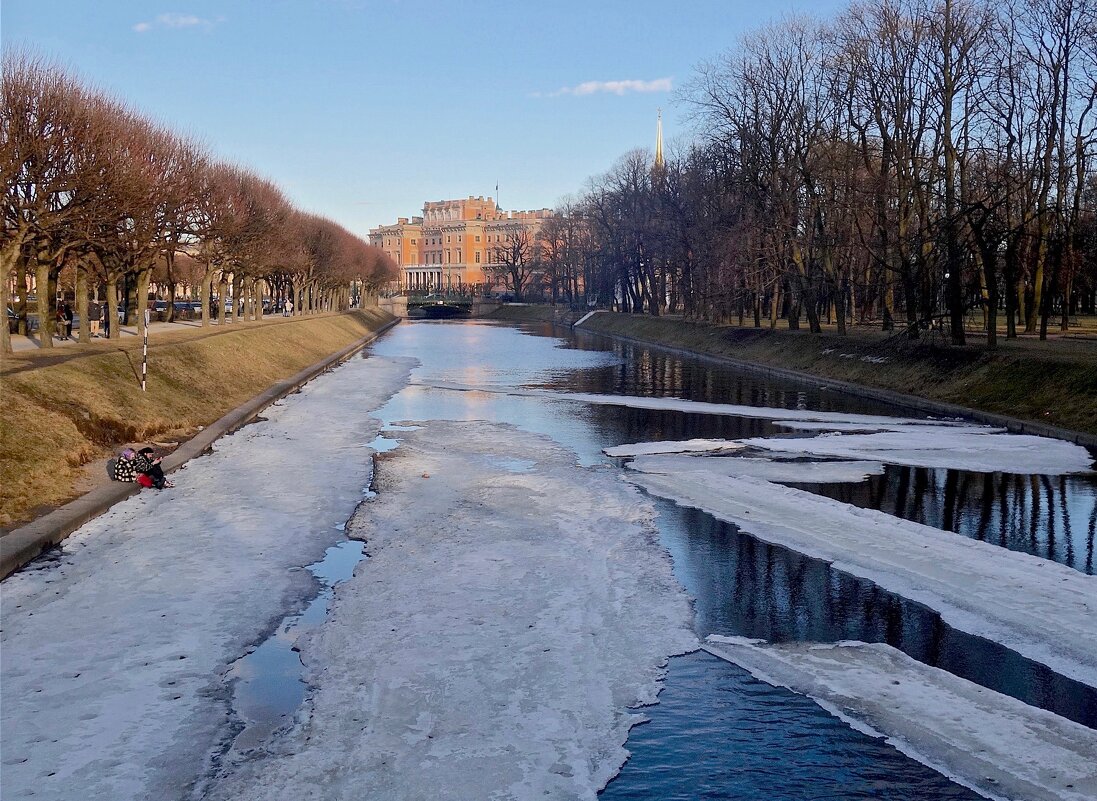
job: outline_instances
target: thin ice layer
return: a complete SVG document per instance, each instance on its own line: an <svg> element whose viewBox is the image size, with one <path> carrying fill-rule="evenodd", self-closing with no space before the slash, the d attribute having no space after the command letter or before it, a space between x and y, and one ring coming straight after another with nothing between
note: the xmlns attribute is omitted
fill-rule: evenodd
<svg viewBox="0 0 1097 801"><path fill-rule="evenodd" d="M774 645L746 639L710 636L705 650L740 665L765 682L786 687L815 699L826 709L861 730L882 735L899 750L964 785L993 798L1023 798L1032 801L1086 801L1097 797L1097 731L919 662L885 644L845 643L830 645L795 643Z"/></svg>
<svg viewBox="0 0 1097 801"><path fill-rule="evenodd" d="M444 389L502 394L633 408L674 411L689 413L720 415L769 420L812 421L841 424L854 424L867 426L873 430L888 430L896 426L912 425L969 426L952 422L910 418L902 418L874 415L702 402L678 399L590 393L579 393L530 388L506 388L494 386L432 381L423 385Z"/></svg>
<svg viewBox="0 0 1097 801"><path fill-rule="evenodd" d="M870 580L883 588L937 610L946 622L962 631L986 637L1075 680L1097 687L1097 579L1065 566L944 531L755 478L722 476L693 472L676 475L629 473L627 478L652 493L707 512L724 521L734 523L756 537L832 563L836 569Z"/></svg>
<svg viewBox="0 0 1097 801"><path fill-rule="evenodd" d="M744 446L733 440L713 439L692 439L681 441L670 441L644 442L611 447L603 449L604 454L613 457L633 457L645 455L691 453L726 452L742 449Z"/></svg>
<svg viewBox="0 0 1097 801"><path fill-rule="evenodd" d="M542 437L493 423L423 423L378 465L378 497L356 514L349 533L366 539L369 558L338 589L327 623L301 647L313 693L310 718L273 747L280 756L256 758L216 784L206 798L263 801L270 798L381 799L593 799L626 759L626 732L642 717L628 707L655 702L669 655L696 648L689 605L653 529L651 504L609 470L579 467L572 453Z"/></svg>
<svg viewBox="0 0 1097 801"><path fill-rule="evenodd" d="M322 376L263 413L267 419L217 441L212 454L196 460L174 476L174 490L143 490L70 536L56 565L17 573L4 581L1 680L3 761L0 794L6 801L25 798L94 801L181 798L204 769L208 755L227 732L229 688L221 678L231 663L313 589L302 566L317 560L340 535L335 528L351 515L371 477L372 453L367 446L379 424L369 413L404 385L411 366L408 360L355 359Z"/></svg>
<svg viewBox="0 0 1097 801"><path fill-rule="evenodd" d="M877 460L889 464L986 472L1056 475L1089 471L1093 460L1086 449L1074 443L1039 436L996 433L991 428L984 431L969 428L957 429L920 427L918 431L863 434L851 433L834 433L811 437L775 438L752 438L741 441L746 445L785 455Z"/></svg>
<svg viewBox="0 0 1097 801"><path fill-rule="evenodd" d="M777 482L796 483L853 483L862 481L871 475L880 475L884 473L884 465L878 462L834 460L822 462L780 461L739 456L721 457L703 457L674 454L670 455L641 456L628 463L627 467L640 473L671 474L694 471L723 476L749 476Z"/></svg>

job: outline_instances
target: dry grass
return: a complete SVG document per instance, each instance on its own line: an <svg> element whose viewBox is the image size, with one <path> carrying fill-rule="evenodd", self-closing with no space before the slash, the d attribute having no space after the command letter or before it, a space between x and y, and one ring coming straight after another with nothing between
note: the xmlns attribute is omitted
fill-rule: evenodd
<svg viewBox="0 0 1097 801"><path fill-rule="evenodd" d="M941 344L913 344L900 338L861 330L844 337L833 334L812 335L804 331L777 331L698 324L677 318L657 318L617 314L596 314L583 327L701 353L805 371L823 377L881 388L1090 433L1097 433L1097 342L1067 339L1042 342L1031 340L1000 341L1000 348L991 351L980 345L957 348Z"/></svg>
<svg viewBox="0 0 1097 801"><path fill-rule="evenodd" d="M142 394L137 378L140 367L140 343L76 346L48 354L37 352L5 357L0 376L4 403L0 404L0 526L11 528L75 497L81 465L104 457L122 443L159 439L182 440L269 387L374 331L392 318L376 309L346 314L245 325L211 333L201 329L166 336L150 347L148 391Z"/></svg>

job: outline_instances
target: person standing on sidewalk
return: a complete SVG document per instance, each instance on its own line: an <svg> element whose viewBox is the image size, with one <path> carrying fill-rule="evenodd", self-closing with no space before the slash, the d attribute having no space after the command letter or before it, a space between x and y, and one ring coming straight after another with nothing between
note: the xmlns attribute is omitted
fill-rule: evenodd
<svg viewBox="0 0 1097 801"><path fill-rule="evenodd" d="M102 316L102 308L100 303L96 301L89 302L88 310L89 322L88 320L90 336L94 338L98 338Z"/></svg>

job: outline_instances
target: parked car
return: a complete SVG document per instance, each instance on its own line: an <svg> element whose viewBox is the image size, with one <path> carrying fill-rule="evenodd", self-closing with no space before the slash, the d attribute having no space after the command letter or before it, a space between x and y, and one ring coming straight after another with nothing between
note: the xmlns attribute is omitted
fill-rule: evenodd
<svg viewBox="0 0 1097 801"><path fill-rule="evenodd" d="M7 321L9 329L9 333L14 334L18 332L19 320L18 315L10 305L7 309ZM31 333L38 329L38 317L36 312L28 311L27 318L27 332Z"/></svg>

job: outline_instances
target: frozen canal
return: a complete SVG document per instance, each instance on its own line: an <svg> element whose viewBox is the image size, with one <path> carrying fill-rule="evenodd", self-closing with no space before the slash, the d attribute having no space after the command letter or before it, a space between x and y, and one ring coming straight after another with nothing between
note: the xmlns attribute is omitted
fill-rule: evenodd
<svg viewBox="0 0 1097 801"><path fill-rule="evenodd" d="M900 409L585 335L484 323L402 323L361 357L321 378L186 468L173 494L143 494L88 525L53 556L3 583L1 788L4 799L253 798L591 798L660 799L963 799L987 797L1084 799L1097 797L1097 593L1093 571L1097 492L1089 452L1061 443L912 419ZM873 642L823 651L810 643Z"/></svg>

